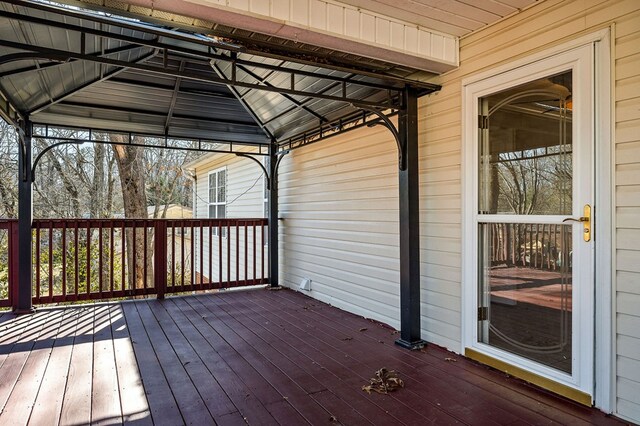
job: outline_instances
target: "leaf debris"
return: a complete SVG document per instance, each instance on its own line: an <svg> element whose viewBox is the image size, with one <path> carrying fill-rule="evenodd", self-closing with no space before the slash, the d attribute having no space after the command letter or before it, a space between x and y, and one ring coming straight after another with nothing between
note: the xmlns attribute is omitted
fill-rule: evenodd
<svg viewBox="0 0 640 426"><path fill-rule="evenodd" d="M369 380L369 384L362 386L362 390L369 394L373 391L382 394L388 394L388 393L404 387L404 383L401 379L397 377L397 373L393 370L389 370L383 367L376 372L374 377Z"/></svg>

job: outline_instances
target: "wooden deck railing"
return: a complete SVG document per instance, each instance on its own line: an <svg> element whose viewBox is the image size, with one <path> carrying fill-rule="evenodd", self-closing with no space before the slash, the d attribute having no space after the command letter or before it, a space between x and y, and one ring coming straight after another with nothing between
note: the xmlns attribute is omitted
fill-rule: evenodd
<svg viewBox="0 0 640 426"><path fill-rule="evenodd" d="M103 299L155 294L161 299L165 294L263 284L268 282L265 272L266 254L263 238L267 224L267 219L46 219L33 221L33 304L40 304ZM17 267L17 220L0 220L0 306L11 306L11 298L18 289L15 274Z"/></svg>

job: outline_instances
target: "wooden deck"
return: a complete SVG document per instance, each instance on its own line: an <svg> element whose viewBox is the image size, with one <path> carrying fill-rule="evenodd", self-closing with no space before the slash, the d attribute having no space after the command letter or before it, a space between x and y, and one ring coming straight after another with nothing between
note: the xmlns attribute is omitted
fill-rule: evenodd
<svg viewBox="0 0 640 426"><path fill-rule="evenodd" d="M131 423L173 425L251 424L255 425L350 424L412 425L439 424L621 424L599 412L567 401L434 346L413 353L393 345L398 334L384 325L346 313L289 290L274 292L260 290L124 302L42 309L33 315L16 317L6 312L0 319L0 424L66 425ZM398 371L406 387L387 395L367 394L360 389L381 366Z"/></svg>

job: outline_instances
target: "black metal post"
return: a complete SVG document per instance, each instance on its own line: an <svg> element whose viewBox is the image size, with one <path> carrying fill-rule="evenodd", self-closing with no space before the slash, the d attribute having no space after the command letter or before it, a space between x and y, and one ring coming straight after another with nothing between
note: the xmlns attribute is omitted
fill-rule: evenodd
<svg viewBox="0 0 640 426"><path fill-rule="evenodd" d="M32 193L32 122L27 118L23 123L20 136L20 149L18 173L18 255L18 293L13 295L13 311L17 314L23 314L35 312L32 306L32 283L33 279L32 270L32 222L33 216Z"/></svg>
<svg viewBox="0 0 640 426"><path fill-rule="evenodd" d="M421 338L420 327L420 292L419 201L418 144L417 107L417 90L406 86L403 95L403 108L400 112L398 118L400 145L402 156L399 173L400 269L401 334L396 344L409 349L420 349L426 344Z"/></svg>
<svg viewBox="0 0 640 426"><path fill-rule="evenodd" d="M279 270L278 266L279 262L278 249L278 186L277 165L278 156L276 155L277 146L274 140L269 147L269 184L268 211L268 266L269 280L271 288L279 288Z"/></svg>

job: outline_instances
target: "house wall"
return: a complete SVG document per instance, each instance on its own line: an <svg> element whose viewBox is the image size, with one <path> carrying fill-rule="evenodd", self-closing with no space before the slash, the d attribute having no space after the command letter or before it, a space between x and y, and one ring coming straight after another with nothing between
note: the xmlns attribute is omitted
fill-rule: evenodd
<svg viewBox="0 0 640 426"><path fill-rule="evenodd" d="M264 218L263 205L263 173L259 166L249 159L223 154L208 156L209 161L203 162L195 168L196 179L195 190L195 204L194 218L208 218L208 173L225 166L227 170L227 218ZM211 261L209 255L209 233L207 229L202 236L204 250L201 259L199 250L200 238L199 230L195 229L194 234L196 247L195 254L195 265L196 271L215 281L219 280L219 269L217 261L219 257L219 246L218 237L213 234L212 257ZM226 281L227 273L227 238L231 238L231 270L229 274L231 280L236 280L236 238L235 229L231 228L230 236L223 238L223 264L222 279ZM256 278L262 278L262 260L261 255L262 236L259 229L256 229ZM253 279L253 230L249 227L248 236L248 278ZM240 250L240 279L244 279L244 270L245 264L243 250ZM245 239L243 227L240 229L239 245L243 249ZM268 254L266 247L264 247L265 259ZM265 261L265 275L267 274Z"/></svg>
<svg viewBox="0 0 640 426"><path fill-rule="evenodd" d="M640 115L640 5L636 0L618 1L589 0L573 1L550 0L542 2L518 14L462 39L460 43L460 67L433 80L442 85L442 91L420 99L419 121L421 216L422 338L456 351L460 350L461 328L460 302L461 283L461 80L614 24L612 104L615 116L614 161L615 194L614 199L615 246L613 264L614 269L615 391L614 412L624 417L640 421L640 265ZM292 152L281 166L280 192L283 243L282 266L282 285L295 286L303 276L312 279L312 296L344 309L383 321L397 327L399 323L397 189L396 154L394 142L385 129L362 129Z"/></svg>

